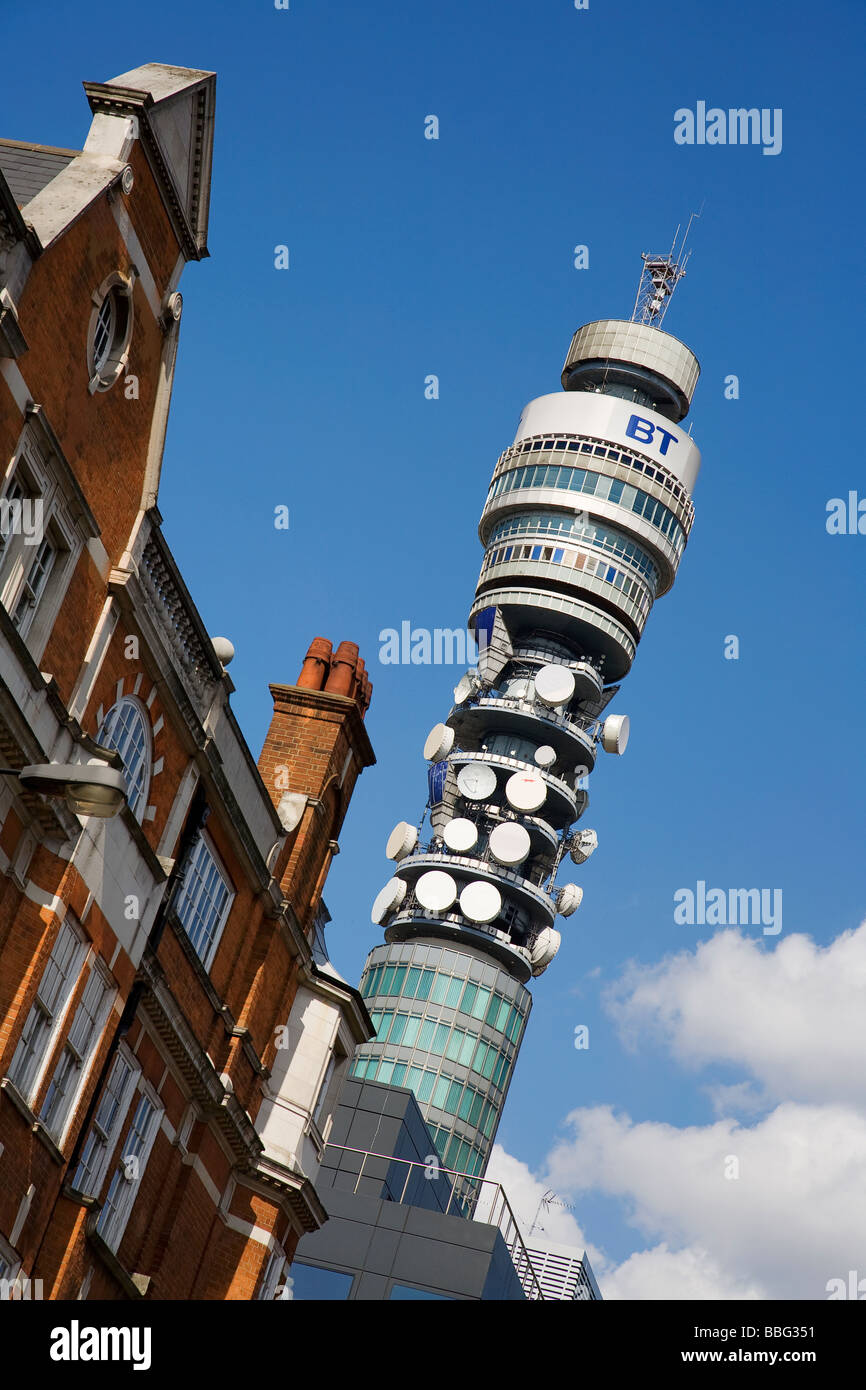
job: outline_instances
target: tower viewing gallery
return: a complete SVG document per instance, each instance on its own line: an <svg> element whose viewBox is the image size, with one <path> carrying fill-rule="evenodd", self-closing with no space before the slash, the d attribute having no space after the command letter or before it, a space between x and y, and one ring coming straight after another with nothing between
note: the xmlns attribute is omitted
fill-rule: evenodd
<svg viewBox="0 0 866 1390"><path fill-rule="evenodd" d="M479 650L478 666L459 679L449 714L427 737L428 797L420 823L398 822L385 848L396 869L373 905L372 921L384 927L385 943L370 951L360 986L378 1034L356 1051L352 1076L412 1088L446 1168L478 1178L485 1170L531 1008L530 982L554 961L566 922L582 904L578 870L598 846L596 832L582 825L599 750L622 755L630 734L627 715L607 712L631 666L653 603L672 588L693 521L692 493L700 465L700 451L682 427L701 369L691 350L658 326L685 264L669 256L646 257L632 320L592 321L574 334L561 375L563 391L535 398L523 410L514 441L498 459L479 523L483 560L468 623Z"/></svg>

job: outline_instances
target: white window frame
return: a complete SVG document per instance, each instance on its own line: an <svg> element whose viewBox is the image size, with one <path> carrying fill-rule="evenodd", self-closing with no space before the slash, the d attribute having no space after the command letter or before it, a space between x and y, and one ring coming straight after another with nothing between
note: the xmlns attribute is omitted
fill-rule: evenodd
<svg viewBox="0 0 866 1390"><path fill-rule="evenodd" d="M40 543L30 555L22 558L29 563L22 563L16 584L9 590L7 606L11 620L22 638L26 637L34 621L40 601L48 588L54 569L62 555L63 547L53 527L45 527L45 533ZM48 564L43 562L47 556Z"/></svg>
<svg viewBox="0 0 866 1390"><path fill-rule="evenodd" d="M120 1043L90 1128L81 1151L79 1162L72 1180L72 1187L86 1195L96 1197L100 1192L141 1075L141 1068L132 1052L125 1043Z"/></svg>
<svg viewBox="0 0 866 1390"><path fill-rule="evenodd" d="M21 590L23 581L32 566L33 560L46 531L47 503L51 490L51 484L46 471L30 446L30 442L23 435L12 463L0 483L0 496L3 500L41 506L42 513L41 533L36 537L24 536L23 527L0 536L0 598L11 616Z"/></svg>
<svg viewBox="0 0 866 1390"><path fill-rule="evenodd" d="M30 1105L38 1092L68 1010L69 1002L82 973L88 951L88 945L81 929L71 914L67 912L43 969L35 997L26 1018L23 1030L9 1065L8 1078ZM67 941L70 931L76 940L61 977L61 989L51 1007L40 995L46 984L49 967L57 968L54 956L61 943ZM32 1021L34 1028L40 1020L48 1023L40 1035L38 1051L30 1050L28 1032ZM21 1070L21 1059L29 1050L30 1057Z"/></svg>
<svg viewBox="0 0 866 1390"><path fill-rule="evenodd" d="M49 1086L40 1108L40 1120L56 1141L61 1143L101 1042L117 991L108 969L98 956L94 956L91 968L62 1043L54 1059ZM45 1117L45 1109L61 1068L65 1068L69 1080L61 1095L60 1104L50 1119ZM84 1005L93 1003L88 1030L80 1042L75 1034L79 1020L85 1018ZM98 997L94 998L97 989Z"/></svg>
<svg viewBox="0 0 866 1390"><path fill-rule="evenodd" d="M0 1280L4 1280L9 1284L13 1283L19 1275L22 1263L21 1257L4 1237L0 1236Z"/></svg>
<svg viewBox="0 0 866 1390"><path fill-rule="evenodd" d="M133 1126L136 1124L141 1106L146 1103L151 1109L141 1145L136 1151L132 1137L133 1128L128 1129L97 1223L96 1232L115 1254L121 1244L155 1140L162 1124L164 1109L156 1092L148 1083L140 1078L134 1097Z"/></svg>
<svg viewBox="0 0 866 1390"><path fill-rule="evenodd" d="M26 501L34 502L38 500L26 475L26 470L17 469L5 480L5 486L0 487L0 499L7 504L5 510L8 518L9 508L17 502L22 505ZM10 541L18 532L5 532L0 527L0 563Z"/></svg>
<svg viewBox="0 0 866 1390"><path fill-rule="evenodd" d="M277 1288L284 1280L287 1257L282 1247L274 1240L267 1260L262 1271L253 1297L255 1301L273 1301Z"/></svg>
<svg viewBox="0 0 866 1390"><path fill-rule="evenodd" d="M96 736L97 743L114 749L124 756L123 740L106 742L106 727L113 718L115 723L122 706L133 709L140 722L144 737L144 746L140 762L141 774L141 785L134 802L129 800L130 807L136 820L141 823L147 804L150 789L153 755L153 741L151 723L146 707L140 699L133 695L122 695L111 707L103 718ZM128 769L124 758L124 776L127 777ZM109 739L113 738L114 729L109 729Z"/></svg>
<svg viewBox="0 0 866 1390"><path fill-rule="evenodd" d="M179 921L205 969L209 970L215 956L236 895L234 887L210 836L202 829L193 844L190 856L185 869L183 882L173 907ZM207 943L205 953L200 950L201 942L193 937L183 916L183 911L190 903L194 912L202 898L202 893L195 888L194 870L198 881L198 886L203 887L202 875L198 871L198 857L202 848L209 857L226 891L226 896L216 924Z"/></svg>
<svg viewBox="0 0 866 1390"><path fill-rule="evenodd" d="M38 594L17 624L18 631L37 663L41 658L84 543L99 536L97 524L81 494L73 474L48 423L41 405L27 407L26 420L9 465L0 478L0 489L7 491L17 483L22 488L23 496L41 504L42 513L38 539L20 533L8 535L0 550L0 602L10 616L25 596L37 552L45 539L55 548L52 563Z"/></svg>
<svg viewBox="0 0 866 1390"><path fill-rule="evenodd" d="M134 323L133 302L133 281L124 277L120 272L112 272L91 296L93 307L88 328L87 349L87 369L90 377L88 389L91 394L109 390L126 370ZM107 341L103 352L97 353L96 340L107 301L111 306L111 317ZM126 320L121 333L118 315L122 299Z"/></svg>

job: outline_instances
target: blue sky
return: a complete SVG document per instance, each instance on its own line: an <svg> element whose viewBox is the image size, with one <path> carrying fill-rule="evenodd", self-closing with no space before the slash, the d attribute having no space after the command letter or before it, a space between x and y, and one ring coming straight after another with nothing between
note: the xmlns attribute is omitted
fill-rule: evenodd
<svg viewBox="0 0 866 1390"><path fill-rule="evenodd" d="M865 634L862 612L865 536L826 533L827 501L866 486L860 437L863 189L860 141L864 12L861 3L664 3L651 12L636 0L481 5L472 0L354 5L293 0L287 13L262 0L201 5L151 0L141 26L117 21L117 6L93 2L17 8L3 17L7 52L39 52L39 64L7 64L2 103L4 136L80 148L90 120L80 80L105 80L146 60L207 68L219 73L209 261L186 269L180 355L160 499L167 536L209 629L236 642L234 708L256 752L270 720L269 681L293 681L313 635L358 641L375 685L368 726L379 763L361 778L327 889L334 963L353 981L379 938L368 907L389 872L383 842L397 819L416 820L427 791L421 747L428 728L447 714L459 669L379 665L379 631L391 627L459 627L467 614L482 557L475 530L491 472L527 400L555 389L572 330L593 318L630 316L643 252L668 249L676 226L704 204L690 236L694 254L663 325L697 352L703 370L690 419L705 461L695 494L697 519L674 591L653 610L633 671L612 709L630 713L633 737L624 759L602 758L589 786L600 849L582 873L584 907L563 926L563 950L542 981L498 1138L511 1156L541 1174L569 1111L610 1105L637 1124L706 1128L716 1121L712 1087L738 1084L756 1068L719 1048L696 1068L650 1030L628 1051L606 998L631 959L649 967L709 940L715 929L674 923L673 893L696 884L783 890L782 936L745 927L747 968L800 932L824 948L864 917ZM674 144L674 111L697 103L783 109L783 149ZM635 1191L607 1192L602 1181L573 1199L584 1234L614 1264L666 1235L658 1215L637 1229ZM807 1016L780 1014L780 1029L810 1028ZM578 1023L590 1026L589 1051L571 1046ZM290 507L289 532L273 529L276 505ZM290 270L274 269L275 245L289 246ZM740 660L723 659L726 635L740 638ZM589 269L573 269L575 245L589 246ZM426 115L439 116L439 141L423 138ZM724 378L737 374L741 398L725 400ZM439 376L440 399L425 400L424 379Z"/></svg>

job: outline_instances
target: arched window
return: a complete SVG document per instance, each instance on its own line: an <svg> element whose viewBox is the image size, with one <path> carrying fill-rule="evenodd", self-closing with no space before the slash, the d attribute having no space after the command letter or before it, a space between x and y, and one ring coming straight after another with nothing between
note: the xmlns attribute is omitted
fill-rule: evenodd
<svg viewBox="0 0 866 1390"><path fill-rule="evenodd" d="M141 821L146 805L150 782L151 756L151 737L149 720L142 704L132 696L123 696L109 711L104 719L97 735L97 742L118 752L123 760L128 803L137 820Z"/></svg>

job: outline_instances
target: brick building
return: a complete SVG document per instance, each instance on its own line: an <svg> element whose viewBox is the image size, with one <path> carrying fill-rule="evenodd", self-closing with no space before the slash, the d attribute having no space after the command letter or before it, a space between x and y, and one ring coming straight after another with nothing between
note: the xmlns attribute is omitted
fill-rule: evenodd
<svg viewBox="0 0 866 1390"><path fill-rule="evenodd" d="M373 1033L363 1002L326 959L322 891L357 776L375 760L363 722L371 688L355 645L313 641L297 685L273 685L274 718L257 764L231 710L230 643L209 637L161 532L158 487L182 307L178 286L186 262L205 258L216 79L209 73L149 64L102 84L84 84L94 117L83 151L0 141L0 761L7 770L40 763L122 762L128 801L113 818L80 816L65 801L28 791L15 776L0 776L0 1280L39 1279L46 1299L246 1299L273 1297L299 1238L327 1220L314 1183L333 1109L353 1048Z"/></svg>

